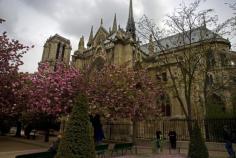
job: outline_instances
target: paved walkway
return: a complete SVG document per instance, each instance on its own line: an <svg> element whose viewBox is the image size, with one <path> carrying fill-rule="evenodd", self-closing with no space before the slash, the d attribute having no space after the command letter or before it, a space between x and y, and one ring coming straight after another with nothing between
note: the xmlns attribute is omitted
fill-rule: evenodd
<svg viewBox="0 0 236 158"><path fill-rule="evenodd" d="M115 157L116 158L186 158L180 155L143 155L145 156L139 155L130 155L132 156Z"/></svg>
<svg viewBox="0 0 236 158"><path fill-rule="evenodd" d="M29 153L39 152L46 151L48 148L53 140L52 138L51 141L51 142L47 143L43 142L43 138L39 138L35 140L28 140L24 138L16 138L8 136L0 136L0 158L15 158L16 155L19 155ZM157 155L150 154L151 150L149 149L140 149L142 148L138 149L138 155L135 155L128 153L130 155L123 156L115 156L112 158L184 158L183 156L179 155L155 154ZM109 157L108 155L105 157Z"/></svg>
<svg viewBox="0 0 236 158"><path fill-rule="evenodd" d="M28 140L24 138L16 138L8 136L0 136L0 158L15 158L16 155L20 155L22 154L38 152L45 151L47 150L52 142L56 138L50 138L50 142L46 143L43 141L43 137L39 137L35 140ZM138 155L128 153L126 156L115 156L112 158L186 158L187 148L186 149L183 145L179 145L181 146L180 154L175 153L177 152L172 152L172 154L169 154L169 150L165 149L162 153L158 154L151 154L151 148L146 146L138 146ZM210 158L227 158L227 154L224 149L223 144L215 143L211 145L208 144L210 151L209 150L210 156ZM111 156L107 155L106 157L108 158Z"/></svg>
<svg viewBox="0 0 236 158"><path fill-rule="evenodd" d="M8 136L0 136L0 158L15 158L16 155L22 155L20 154L30 153L39 152L47 150L49 145L52 142L46 143L42 141L44 140L40 138L40 140L28 140L24 138L16 138Z"/></svg>

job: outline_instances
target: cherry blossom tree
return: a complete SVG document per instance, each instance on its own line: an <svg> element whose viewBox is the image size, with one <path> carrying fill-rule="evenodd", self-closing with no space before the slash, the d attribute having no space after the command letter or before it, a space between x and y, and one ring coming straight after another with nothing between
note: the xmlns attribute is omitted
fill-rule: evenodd
<svg viewBox="0 0 236 158"><path fill-rule="evenodd" d="M62 63L57 63L57 69L53 70L48 63L40 63L39 66L38 71L33 74L29 75L25 80L26 83L23 90L22 94L27 94L27 113L34 114L33 116L42 116L45 126L46 134L45 141L48 141L48 137L50 125L50 122L63 115L69 114L71 110L73 99L79 91L81 80L80 74L78 70L72 67L63 65Z"/></svg>
<svg viewBox="0 0 236 158"><path fill-rule="evenodd" d="M59 116L62 114L66 114L70 112L74 95L78 92L79 88L80 79L80 74L78 70L72 67L67 67L62 64L58 64L56 70L51 70L48 63L40 63L39 67L37 72L29 76L30 83L27 88L29 88L28 91L30 97L28 103L28 111L33 111L47 113L54 116Z"/></svg>
<svg viewBox="0 0 236 158"><path fill-rule="evenodd" d="M92 113L102 113L105 117L120 118L129 118L132 120L142 120L146 118L152 114L157 115L159 114L159 107L155 105L155 99L159 91L160 91L148 74L146 70L140 70L136 71L132 68L128 68L125 66L107 65L102 70L93 72L90 78L88 86L86 93L89 100L90 108Z"/></svg>
<svg viewBox="0 0 236 158"><path fill-rule="evenodd" d="M18 73L19 67L24 64L23 63L21 59L23 55L24 54L28 51L29 47L22 44L18 41L13 39L9 39L6 32L5 32L0 35L0 81L1 79L0 86L0 127L2 123L3 122L10 117L16 116L19 112L19 107L17 107L16 97L17 97L15 92L18 90L17 87L20 86L21 77L22 75ZM6 20L1 19L1 23L5 21Z"/></svg>
<svg viewBox="0 0 236 158"><path fill-rule="evenodd" d="M104 66L101 70L92 72L90 75L86 92L89 101L91 113L98 113L103 115L107 118L118 119L124 118L129 119L133 122L133 127L136 128L136 124L138 120L142 120L152 118L160 115L160 110L159 105L156 105L156 100L157 96L161 93L161 89L148 74L146 70L143 69L135 70L133 68L129 68L125 65L120 66L112 65L107 65L109 66ZM136 135L136 131L134 128L133 139L134 144L135 142Z"/></svg>

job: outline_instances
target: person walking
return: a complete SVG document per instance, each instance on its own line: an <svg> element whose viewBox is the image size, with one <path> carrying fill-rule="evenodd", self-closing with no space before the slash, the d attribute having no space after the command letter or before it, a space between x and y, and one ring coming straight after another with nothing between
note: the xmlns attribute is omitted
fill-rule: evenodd
<svg viewBox="0 0 236 158"><path fill-rule="evenodd" d="M170 130L168 136L169 136L169 140L171 145L171 149L176 149L176 144L177 136L175 131L174 130Z"/></svg>
<svg viewBox="0 0 236 158"><path fill-rule="evenodd" d="M102 143L102 141L105 137L104 138L104 134L100 118L100 115L96 114L94 118L93 119L94 134L94 139L96 144L98 144Z"/></svg>
<svg viewBox="0 0 236 158"><path fill-rule="evenodd" d="M58 150L59 145L62 138L62 136L60 133L57 137L56 141L53 142L50 146L48 150L53 156L55 156Z"/></svg>
<svg viewBox="0 0 236 158"><path fill-rule="evenodd" d="M225 147L230 157L231 158L235 158L235 154L232 144L232 133L226 124L223 128L223 136L225 143Z"/></svg>
<svg viewBox="0 0 236 158"><path fill-rule="evenodd" d="M162 146L163 136L161 131L159 130L157 131L156 132L156 145L158 152L161 152L162 150Z"/></svg>

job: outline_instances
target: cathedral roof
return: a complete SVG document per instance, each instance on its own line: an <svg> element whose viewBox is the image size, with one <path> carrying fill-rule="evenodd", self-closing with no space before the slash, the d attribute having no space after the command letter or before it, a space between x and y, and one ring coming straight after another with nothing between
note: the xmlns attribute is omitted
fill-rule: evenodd
<svg viewBox="0 0 236 158"><path fill-rule="evenodd" d="M62 35L56 34L54 36L48 37L50 38L46 40L48 41L52 41L56 39L58 39L65 42L65 43L69 43L70 45L70 40L65 38L65 37L60 36Z"/></svg>
<svg viewBox="0 0 236 158"><path fill-rule="evenodd" d="M182 39L183 35L183 33L177 34L158 40L158 42L155 42L156 52L161 52L161 49L166 51L167 50L174 49L186 45L190 44L190 40L191 42L191 44L198 43L198 42L213 39L216 41L220 41L224 42L229 43L229 41L225 39L218 34L217 34L210 30L204 27L199 27L193 30L192 29L191 37L191 41L188 37L189 35L189 31L186 32L185 38L184 42ZM149 43L142 45L141 48L142 51L148 54L148 47Z"/></svg>
<svg viewBox="0 0 236 158"><path fill-rule="evenodd" d="M120 29L115 32L114 32L108 36L105 42L103 43L108 43L112 41L114 42L115 41L121 38L126 39L128 39L128 35L124 30L120 28Z"/></svg>
<svg viewBox="0 0 236 158"><path fill-rule="evenodd" d="M109 34L107 30L102 26L101 25L94 37L94 40L98 34L98 33L102 32L108 35Z"/></svg>

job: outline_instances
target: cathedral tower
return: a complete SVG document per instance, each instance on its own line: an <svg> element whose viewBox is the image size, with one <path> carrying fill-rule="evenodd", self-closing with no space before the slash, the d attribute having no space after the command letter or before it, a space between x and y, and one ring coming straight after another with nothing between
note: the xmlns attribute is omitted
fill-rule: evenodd
<svg viewBox="0 0 236 158"><path fill-rule="evenodd" d="M47 40L44 46L44 48L41 62L50 62L51 65L54 65L56 61L62 62L68 65L70 65L69 64L71 49L70 41L67 39L57 34L56 34L48 39Z"/></svg>

